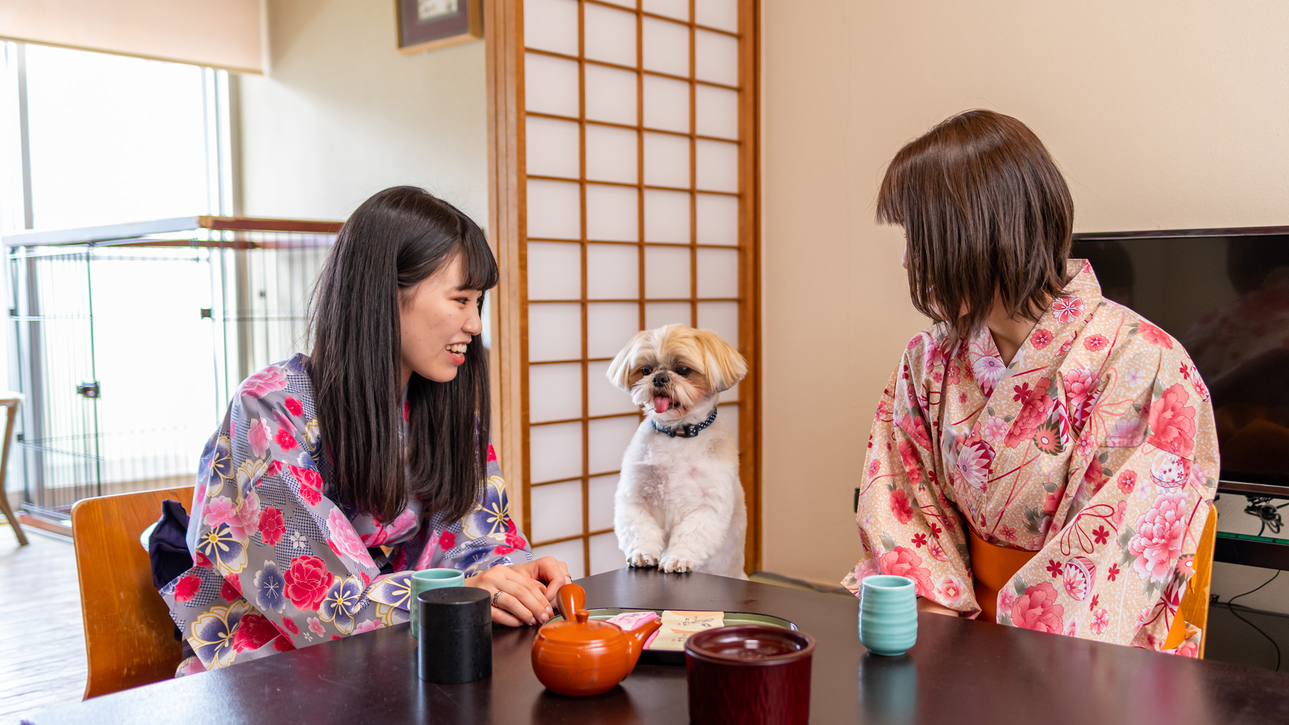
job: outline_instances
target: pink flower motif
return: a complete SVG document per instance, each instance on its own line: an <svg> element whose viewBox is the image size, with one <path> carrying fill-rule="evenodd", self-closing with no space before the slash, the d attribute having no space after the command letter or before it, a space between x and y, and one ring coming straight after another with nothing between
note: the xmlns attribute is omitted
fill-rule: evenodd
<svg viewBox="0 0 1289 725"><path fill-rule="evenodd" d="M938 540L932 538L928 543L927 550L931 557L936 560L943 562L947 561L947 557L943 549Z"/></svg>
<svg viewBox="0 0 1289 725"><path fill-rule="evenodd" d="M1043 349L1053 340L1053 334L1049 331L1040 327L1031 335L1030 340L1031 344L1037 349Z"/></svg>
<svg viewBox="0 0 1289 725"><path fill-rule="evenodd" d="M287 381L286 376L279 367L271 366L251 376L244 381L239 391L239 395L248 396L254 398L261 398L268 394L285 388Z"/></svg>
<svg viewBox="0 0 1289 725"><path fill-rule="evenodd" d="M999 593L997 603L997 612L1010 612L1017 599L1017 595L1013 586L1009 583L1003 586Z"/></svg>
<svg viewBox="0 0 1289 725"><path fill-rule="evenodd" d="M908 577L915 582L917 596L929 597L933 591L934 586L930 578L930 571L926 568L921 566L922 560L920 556L910 548L897 546L894 550L882 555L879 560L879 569L886 574Z"/></svg>
<svg viewBox="0 0 1289 725"><path fill-rule="evenodd" d="M303 407L299 400L289 396L284 400L284 405L291 414L298 417L303 415Z"/></svg>
<svg viewBox="0 0 1289 725"><path fill-rule="evenodd" d="M1109 624L1109 616L1108 612L1104 607L1093 613L1090 628L1095 635L1100 636L1104 634Z"/></svg>
<svg viewBox="0 0 1289 725"><path fill-rule="evenodd" d="M1167 349L1172 349L1173 345L1172 340L1168 334L1158 327L1150 323L1143 320L1138 324L1138 332L1144 340L1152 344L1163 347Z"/></svg>
<svg viewBox="0 0 1289 725"><path fill-rule="evenodd" d="M264 458L268 450L271 436L271 430L267 422L262 419L256 419L250 423L248 431L248 441L254 454L258 458Z"/></svg>
<svg viewBox="0 0 1289 725"><path fill-rule="evenodd" d="M988 475L995 455L993 448L984 440L976 439L967 442L963 447L958 458L957 465L958 469L966 483L976 490L983 492L987 490Z"/></svg>
<svg viewBox="0 0 1289 725"><path fill-rule="evenodd" d="M906 491L902 488L898 488L891 495L889 499L890 510L900 524L907 524L911 521L914 511L911 505Z"/></svg>
<svg viewBox="0 0 1289 725"><path fill-rule="evenodd" d="M1162 583L1169 577L1180 554L1186 530L1186 495L1179 493L1166 493L1159 496L1151 507L1138 521L1136 527L1137 533L1129 542L1128 550L1135 558L1133 568L1141 578Z"/></svg>
<svg viewBox="0 0 1289 725"><path fill-rule="evenodd" d="M1190 396L1180 382L1167 388L1160 397L1151 403L1149 411L1149 424L1150 432L1148 443L1181 457L1189 457L1194 450L1194 438L1196 431L1196 412L1194 408L1187 405Z"/></svg>
<svg viewBox="0 0 1289 725"><path fill-rule="evenodd" d="M351 523L338 508L332 508L329 513L327 522L331 535L330 541L338 551L364 566L370 567L375 566L367 549Z"/></svg>
<svg viewBox="0 0 1289 725"><path fill-rule="evenodd" d="M294 635L298 635L300 631L298 627L294 621L288 617L282 618L283 629Z"/></svg>
<svg viewBox="0 0 1289 725"><path fill-rule="evenodd" d="M881 468L881 460L877 458L873 458L867 465L867 474L870 479L878 475Z"/></svg>
<svg viewBox="0 0 1289 725"><path fill-rule="evenodd" d="M235 538L243 541L247 540L252 532L257 528L261 512L260 501L257 493L252 488L243 499L242 504L228 520L231 535Z"/></svg>
<svg viewBox="0 0 1289 725"><path fill-rule="evenodd" d="M1058 297L1053 303L1053 309L1059 322L1066 324L1078 318L1083 312L1084 308L1084 304L1080 297Z"/></svg>
<svg viewBox="0 0 1289 725"><path fill-rule="evenodd" d="M1101 334L1095 334L1083 340L1085 349L1094 352L1102 350L1109 344L1109 340Z"/></svg>
<svg viewBox="0 0 1289 725"><path fill-rule="evenodd" d="M376 522L376 530L370 534L364 534L361 538L364 546L369 547L379 546L388 541L396 539L410 531L416 522L416 514L410 509L405 509L389 524L383 524Z"/></svg>
<svg viewBox="0 0 1289 725"><path fill-rule="evenodd" d="M1069 372L1063 379L1073 426L1077 431L1082 429L1095 404L1098 391L1097 380L1091 371L1083 368L1079 368Z"/></svg>
<svg viewBox="0 0 1289 725"><path fill-rule="evenodd" d="M915 486L922 482L922 470L920 458L915 445L910 441L902 438L899 442L899 451L902 463L905 469L910 484Z"/></svg>
<svg viewBox="0 0 1289 725"><path fill-rule="evenodd" d="M953 576L946 576L941 582L939 588L939 592L942 598L951 605L955 605L961 602L964 591L964 587L962 581Z"/></svg>
<svg viewBox="0 0 1289 725"><path fill-rule="evenodd" d="M359 634L367 632L375 631L384 627L384 624L378 620L371 620L358 624L354 630L354 634Z"/></svg>
<svg viewBox="0 0 1289 725"><path fill-rule="evenodd" d="M275 626L266 618L260 614L248 613L242 617L234 635L232 645L237 652L256 650L280 635Z"/></svg>
<svg viewBox="0 0 1289 725"><path fill-rule="evenodd" d="M274 438L280 448L284 451L289 451L299 447L295 437L289 431L284 428L279 428Z"/></svg>
<svg viewBox="0 0 1289 725"><path fill-rule="evenodd" d="M1010 609L1013 624L1018 627L1032 630L1051 633L1061 633L1063 626L1064 607L1056 602L1057 596L1056 590L1050 582L1045 582L1029 587L1015 602Z"/></svg>
<svg viewBox="0 0 1289 725"><path fill-rule="evenodd" d="M439 544L442 550L445 552L452 550L455 546L456 542L456 538L454 533L450 531L443 531L439 537Z"/></svg>
<svg viewBox="0 0 1289 725"><path fill-rule="evenodd" d="M173 595L176 602L186 603L192 600L200 590L201 585L201 581L196 575L190 574L184 576L177 582L173 591Z"/></svg>
<svg viewBox="0 0 1289 725"><path fill-rule="evenodd" d="M311 505L316 505L320 502L323 483L320 475L316 470L290 465L288 467L293 476L299 483L299 491L303 499Z"/></svg>
<svg viewBox="0 0 1289 725"><path fill-rule="evenodd" d="M206 527L214 528L228 522L234 518L236 514L232 501L227 497L221 496L206 502L203 514L203 522Z"/></svg>
<svg viewBox="0 0 1289 725"><path fill-rule="evenodd" d="M1175 653L1180 656L1198 659L1199 655L1199 651L1198 644L1193 641L1185 641L1176 649Z"/></svg>
<svg viewBox="0 0 1289 725"><path fill-rule="evenodd" d="M318 636L322 637L325 633L325 629L318 618L314 617L310 617L308 620L308 626L311 631Z"/></svg>
<svg viewBox="0 0 1289 725"><path fill-rule="evenodd" d="M921 333L921 336L925 341L923 353L923 365L925 370L931 369L934 364L940 360L942 351L938 340L934 336L927 333Z"/></svg>
<svg viewBox="0 0 1289 725"><path fill-rule="evenodd" d="M986 397L991 396L996 384L1006 375L1006 367L998 356L991 355L978 357L972 365L973 373Z"/></svg>
<svg viewBox="0 0 1289 725"><path fill-rule="evenodd" d="M233 602L241 598L241 594L235 585L226 578L221 585L220 597L227 601Z"/></svg>
<svg viewBox="0 0 1289 725"><path fill-rule="evenodd" d="M1007 423L1003 418L996 416L991 416L986 421L983 430L983 437L987 440L995 443L1001 440L1006 435L1007 429Z"/></svg>
<svg viewBox="0 0 1289 725"><path fill-rule="evenodd" d="M1118 474L1116 481L1120 490L1125 494L1131 494L1134 490L1137 478L1136 471L1128 470Z"/></svg>
<svg viewBox="0 0 1289 725"><path fill-rule="evenodd" d="M285 531L284 519L280 510L272 506L264 507L258 527L264 546L275 546L281 539Z"/></svg>
<svg viewBox="0 0 1289 725"><path fill-rule="evenodd" d="M1138 416L1117 419L1106 437L1106 445L1130 447L1138 445L1144 437L1146 423L1144 419Z"/></svg>

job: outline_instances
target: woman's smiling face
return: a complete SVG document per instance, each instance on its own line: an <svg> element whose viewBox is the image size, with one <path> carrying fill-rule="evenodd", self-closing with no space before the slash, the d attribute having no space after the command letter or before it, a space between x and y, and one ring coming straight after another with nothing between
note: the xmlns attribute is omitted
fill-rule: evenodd
<svg viewBox="0 0 1289 725"><path fill-rule="evenodd" d="M483 330L478 307L483 291L462 289L462 260L459 253L438 272L400 294L400 345L402 364L402 383L405 388L412 371L431 381L445 383L455 379L460 365L464 364L466 347Z"/></svg>

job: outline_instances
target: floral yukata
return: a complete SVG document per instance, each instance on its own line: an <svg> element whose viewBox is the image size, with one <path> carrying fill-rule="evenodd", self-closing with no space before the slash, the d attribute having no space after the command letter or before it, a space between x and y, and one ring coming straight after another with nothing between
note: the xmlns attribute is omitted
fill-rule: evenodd
<svg viewBox="0 0 1289 725"><path fill-rule="evenodd" d="M489 446L486 482L476 509L459 521L432 513L425 524L419 500L387 523L344 507L331 500L333 471L320 452L322 448L306 355L296 355L245 380L223 423L202 452L187 540L196 565L160 590L172 616L195 655L180 664L179 674L211 669L408 620L410 571L436 567L457 568L471 575L496 565L530 561L532 552L508 515L508 499L495 455Z"/></svg>
<svg viewBox="0 0 1289 725"><path fill-rule="evenodd" d="M987 327L962 344L941 324L918 335L909 344L879 403L869 446L857 516L864 556L842 583L855 593L864 577L879 573L912 577L919 596L974 618L978 613L965 525L988 543L1036 553L997 594L999 624L1161 650L1193 568L1193 557L1217 487L1218 447L1208 390L1181 344L1131 310L1103 298L1090 264L1072 259L1079 272L1037 322L1010 365L1004 365ZM1199 631L1190 625L1179 653L1195 655Z"/></svg>

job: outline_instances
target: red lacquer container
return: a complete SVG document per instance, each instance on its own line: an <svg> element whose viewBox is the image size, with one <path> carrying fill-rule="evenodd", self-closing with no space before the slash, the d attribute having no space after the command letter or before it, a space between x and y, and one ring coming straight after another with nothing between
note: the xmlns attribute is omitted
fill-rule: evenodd
<svg viewBox="0 0 1289 725"><path fill-rule="evenodd" d="M805 633L763 625L724 627L694 634L685 643L690 719L696 725L806 725L809 719L811 663L815 640Z"/></svg>

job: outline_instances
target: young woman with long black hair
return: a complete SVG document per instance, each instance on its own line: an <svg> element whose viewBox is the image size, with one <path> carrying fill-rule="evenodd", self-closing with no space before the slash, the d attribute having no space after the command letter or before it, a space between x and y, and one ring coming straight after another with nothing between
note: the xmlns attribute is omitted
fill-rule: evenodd
<svg viewBox="0 0 1289 725"><path fill-rule="evenodd" d="M547 621L558 587L570 579L566 565L548 556L533 562L529 546L510 519L504 482L491 447L487 355L480 339L482 295L498 282L497 266L480 228L457 208L415 187L394 187L365 201L344 225L319 279L312 322L314 350L261 370L243 383L202 456L187 539L196 565L160 590L194 655L183 662L181 673L210 669L408 620L410 572L435 566L461 569L467 584L491 592L494 622L515 627Z"/></svg>

